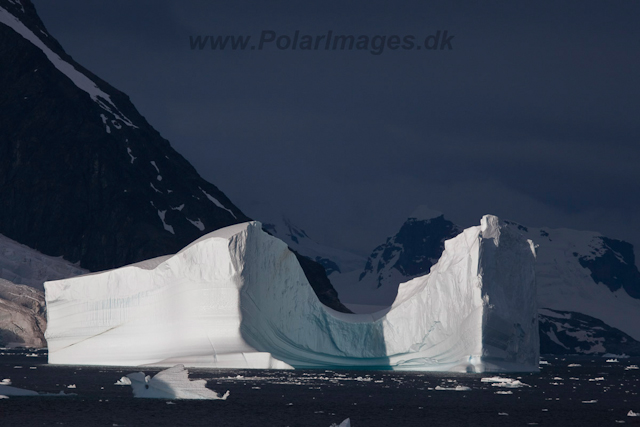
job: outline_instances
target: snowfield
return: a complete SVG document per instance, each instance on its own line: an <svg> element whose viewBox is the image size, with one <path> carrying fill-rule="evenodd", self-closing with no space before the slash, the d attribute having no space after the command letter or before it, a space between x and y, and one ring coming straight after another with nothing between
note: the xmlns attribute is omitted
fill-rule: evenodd
<svg viewBox="0 0 640 427"><path fill-rule="evenodd" d="M479 226L469 228L446 243L444 253L429 274L401 284L392 307L372 314L346 314L329 309L318 301L295 256L282 241L264 232L259 222L249 222L228 227L203 236L176 254L104 272L45 283L48 318L47 338L50 364L120 365L176 365L239 368L269 368L360 367L417 370L444 370L468 372L538 371L539 350L533 244L513 227L487 214Z"/></svg>

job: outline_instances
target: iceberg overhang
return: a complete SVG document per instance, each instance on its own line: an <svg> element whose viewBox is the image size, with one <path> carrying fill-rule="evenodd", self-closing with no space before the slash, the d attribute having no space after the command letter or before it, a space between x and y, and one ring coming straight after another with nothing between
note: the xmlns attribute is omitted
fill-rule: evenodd
<svg viewBox="0 0 640 427"><path fill-rule="evenodd" d="M259 222L237 224L203 236L176 254L104 272L45 283L48 320L47 338L50 364L120 365L176 365L234 368L351 368L460 371L464 372L505 371L534 371L538 369L539 349L533 245L519 234L517 229L487 214L479 226L469 228L445 244L445 252L429 274L401 284L393 306L372 314L346 314L330 309L319 302L294 255L285 243L263 231Z"/></svg>

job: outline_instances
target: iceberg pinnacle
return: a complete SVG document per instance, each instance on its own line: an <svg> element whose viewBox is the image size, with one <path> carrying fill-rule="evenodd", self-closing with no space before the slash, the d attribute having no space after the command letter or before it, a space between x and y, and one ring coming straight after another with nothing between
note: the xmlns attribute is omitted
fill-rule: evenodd
<svg viewBox="0 0 640 427"><path fill-rule="evenodd" d="M239 368L293 368L360 367L417 370L448 370L468 372L537 371L539 351L534 261L531 244L514 228L489 215L483 218L481 226L471 227L445 243L445 251L430 273L401 284L393 306L372 314L346 314L330 309L319 302L294 255L285 243L263 231L259 222L237 224L205 235L174 255L151 262L45 284L48 318L49 362L55 364L133 365L176 365Z"/></svg>

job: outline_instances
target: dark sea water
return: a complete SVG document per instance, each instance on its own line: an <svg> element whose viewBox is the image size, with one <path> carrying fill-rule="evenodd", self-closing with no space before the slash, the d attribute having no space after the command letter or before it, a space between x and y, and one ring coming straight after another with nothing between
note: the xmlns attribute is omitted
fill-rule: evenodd
<svg viewBox="0 0 640 427"><path fill-rule="evenodd" d="M540 373L503 375L531 386L511 389L481 382L481 378L495 376L491 374L462 374L382 371L299 370L293 371L190 369L190 378L205 378L208 387L220 393L231 390L228 400L201 401L142 399L133 397L131 387L113 385L119 378L129 373L140 371L153 375L161 369L61 366L47 365L46 353L18 350L0 350L0 379L10 378L13 386L47 393L77 393L73 397L12 397L0 400L0 426L328 426L350 417L352 427L393 426L595 426L640 425L640 417L627 417L628 411L640 412L640 370L628 369L631 365L640 365L640 358L618 359L619 363L607 363L604 358L582 357L544 358ZM457 386L470 387L467 391L436 390L436 387L453 388Z"/></svg>

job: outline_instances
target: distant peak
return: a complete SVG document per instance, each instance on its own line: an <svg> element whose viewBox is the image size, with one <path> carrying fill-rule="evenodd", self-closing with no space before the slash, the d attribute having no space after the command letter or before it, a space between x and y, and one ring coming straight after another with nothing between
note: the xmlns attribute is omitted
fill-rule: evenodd
<svg viewBox="0 0 640 427"><path fill-rule="evenodd" d="M421 205L414 210L408 218L413 218L417 220L428 220L442 216L443 216L443 213L429 208L425 205Z"/></svg>

